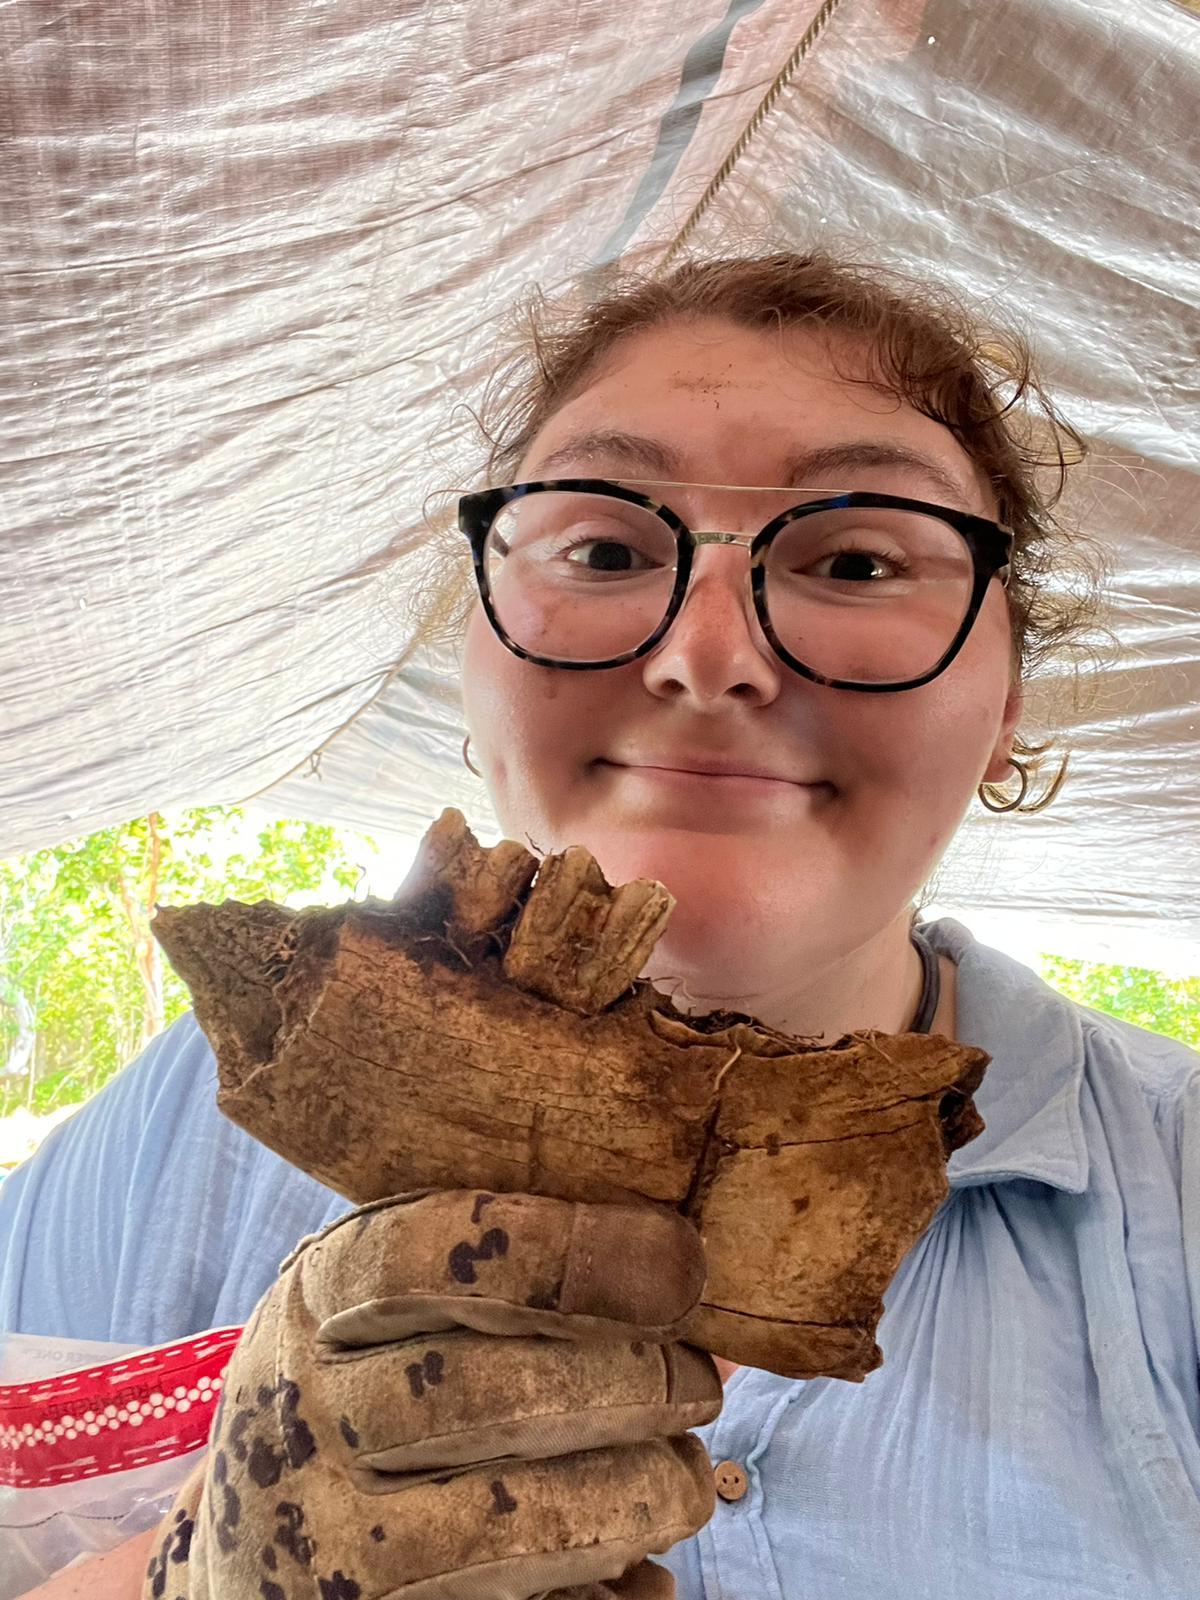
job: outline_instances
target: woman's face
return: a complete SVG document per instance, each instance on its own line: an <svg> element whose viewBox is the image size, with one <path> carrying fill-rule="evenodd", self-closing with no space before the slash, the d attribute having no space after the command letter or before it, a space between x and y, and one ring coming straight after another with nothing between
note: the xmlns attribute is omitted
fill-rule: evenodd
<svg viewBox="0 0 1200 1600"><path fill-rule="evenodd" d="M688 596L671 629L649 655L622 667L587 673L542 667L516 657L496 639L478 603L469 624L463 655L463 698L474 763L483 771L504 834L544 853L586 845L612 884L643 877L662 881L678 902L645 976L682 976L691 994L743 999L787 983L789 975L845 957L907 915L910 901L932 873L983 779L1003 782L1021 700L1010 688L1011 647L1004 591L995 579L963 651L940 677L919 689L876 695L829 689L794 673L773 654L753 611L745 547L707 544L697 552ZM716 318L669 324L627 336L535 438L517 477L677 478L690 484L785 485L785 463L802 450L873 442L921 453L959 486L953 497L919 466L852 465L816 476L805 489L890 491L994 518L996 505L950 431L893 398L838 378L818 333L749 330ZM698 529L754 533L789 500L692 487L647 490ZM612 448L586 450L544 472L541 465L575 435L613 429L653 441L674 458L674 470L653 470ZM699 753L766 766L783 781L754 785L720 776L681 781L650 768Z"/></svg>

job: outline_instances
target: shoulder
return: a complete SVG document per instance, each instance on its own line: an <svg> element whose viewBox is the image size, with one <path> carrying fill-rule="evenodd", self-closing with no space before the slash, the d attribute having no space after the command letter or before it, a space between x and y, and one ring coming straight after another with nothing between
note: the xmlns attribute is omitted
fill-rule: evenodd
<svg viewBox="0 0 1200 1600"><path fill-rule="evenodd" d="M945 917L923 929L941 952L951 957L958 969L958 994L969 1022L984 1044L999 1049L1013 1040L1030 1056L1044 1062L1047 1054L1081 1055L1088 1071L1126 1076L1150 1100L1174 1100L1200 1080L1200 1054L1182 1041L1144 1028L1075 1001L1055 989L1027 964L977 939L964 925Z"/></svg>
<svg viewBox="0 0 1200 1600"><path fill-rule="evenodd" d="M1155 1147L1165 1148L1175 1166L1184 1143L1183 1126L1200 1112L1200 1057L1190 1046L1087 1007L1058 992L1025 963L978 940L965 926L947 918L927 925L935 946L958 966L956 1027L959 1038L985 1049L991 1059L975 1100L986 1125L983 1135L951 1158L951 1181L964 1185L1020 1174L1078 1194L1087 1186L1092 1156L1106 1148L1118 1167L1156 1161Z"/></svg>
<svg viewBox="0 0 1200 1600"><path fill-rule="evenodd" d="M1200 1083L1200 1053L1178 1039L1160 1034L1075 1002L1067 1002L1073 1005L1080 1021L1086 1057L1098 1070L1124 1071L1132 1078L1147 1100L1166 1104L1178 1102Z"/></svg>
<svg viewBox="0 0 1200 1600"><path fill-rule="evenodd" d="M1183 1185L1188 1167L1184 1151L1194 1146L1200 1125L1200 1054L1182 1042L1076 1003L1083 1041L1087 1072L1092 1084L1108 1088L1113 1106L1122 1103L1118 1089L1124 1088L1127 1104L1143 1107L1148 1122L1171 1167L1177 1186Z"/></svg>
<svg viewBox="0 0 1200 1600"><path fill-rule="evenodd" d="M214 1097L217 1078L216 1062L210 1044L189 1010L158 1035L95 1096L81 1109L80 1117L93 1107L103 1112L140 1109L139 1128L153 1134L158 1124L153 1114L165 1112L169 1105L208 1105Z"/></svg>
<svg viewBox="0 0 1200 1600"><path fill-rule="evenodd" d="M1117 1169L1139 1173L1145 1181L1154 1168L1157 1149L1164 1154L1177 1190L1184 1184L1185 1148L1196 1139L1188 1130L1200 1128L1200 1054L1185 1043L1056 994L1053 1003L1068 1009L1079 1035L1084 1079L1096 1123L1088 1123L1093 1130L1102 1129L1102 1139ZM1088 1139L1094 1153L1096 1130Z"/></svg>
<svg viewBox="0 0 1200 1600"><path fill-rule="evenodd" d="M0 1233L6 1240L0 1267L0 1325L14 1331L103 1340L122 1337L114 1331L115 1285L143 1217L142 1200L162 1208L146 1173L171 1174L178 1186L181 1165L172 1161L172 1141L196 1123L212 1057L193 1019L183 1018L158 1037L90 1099L50 1132L33 1155L0 1182ZM136 1330L126 1342L146 1342Z"/></svg>
<svg viewBox="0 0 1200 1600"><path fill-rule="evenodd" d="M216 1106L216 1060L193 1015L181 1017L72 1116L55 1128L32 1158L0 1183L0 1235L7 1239L0 1265L0 1325L20 1331L152 1345L202 1328L242 1322L295 1242L348 1203L251 1137Z"/></svg>
<svg viewBox="0 0 1200 1600"><path fill-rule="evenodd" d="M51 1130L35 1154L6 1179L10 1194L27 1182L41 1185L56 1171L127 1167L147 1144L166 1143L201 1116L213 1098L217 1067L210 1046L191 1013L187 1013L154 1039L93 1096Z"/></svg>

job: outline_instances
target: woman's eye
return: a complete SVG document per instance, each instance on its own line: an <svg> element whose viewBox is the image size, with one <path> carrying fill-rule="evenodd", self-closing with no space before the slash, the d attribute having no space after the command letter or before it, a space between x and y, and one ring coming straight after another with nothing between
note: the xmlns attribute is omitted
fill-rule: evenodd
<svg viewBox="0 0 1200 1600"><path fill-rule="evenodd" d="M588 547L604 551L603 555L597 560L586 558L576 561L567 561L570 565L589 566L594 570L612 570L621 571L638 570L636 562L653 565L649 558L626 542L613 536L574 539L559 552L564 559Z"/></svg>
<svg viewBox="0 0 1200 1600"><path fill-rule="evenodd" d="M901 576L908 570L908 563L899 554L890 556L880 552L863 549L843 549L821 557L804 570L810 575L845 581L858 581ZM831 563L834 570L820 570Z"/></svg>

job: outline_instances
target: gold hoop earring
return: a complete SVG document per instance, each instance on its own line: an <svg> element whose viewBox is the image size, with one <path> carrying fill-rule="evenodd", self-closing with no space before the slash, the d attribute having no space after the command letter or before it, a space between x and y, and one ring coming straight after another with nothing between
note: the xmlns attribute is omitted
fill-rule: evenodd
<svg viewBox="0 0 1200 1600"><path fill-rule="evenodd" d="M468 769L476 776L482 779L483 774L476 769L471 762L468 754L468 750L470 737L468 734L463 743L463 760Z"/></svg>
<svg viewBox="0 0 1200 1600"><path fill-rule="evenodd" d="M1029 784L1029 772L1023 764L1010 757L1010 765L1018 774L1021 784L1020 791L1016 797L1001 804L994 804L986 791L998 789L998 785L984 783L980 785L977 791L980 800L986 809L997 814L1009 813L1019 810L1027 795Z"/></svg>

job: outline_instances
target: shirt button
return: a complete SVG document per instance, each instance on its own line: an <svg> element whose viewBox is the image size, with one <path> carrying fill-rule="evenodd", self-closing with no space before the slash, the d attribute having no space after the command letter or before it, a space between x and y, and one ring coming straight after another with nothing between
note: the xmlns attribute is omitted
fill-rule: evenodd
<svg viewBox="0 0 1200 1600"><path fill-rule="evenodd" d="M737 1501L744 1497L748 1488L748 1479L744 1470L737 1462L730 1460L723 1460L714 1469L715 1486L718 1496L727 1501Z"/></svg>

